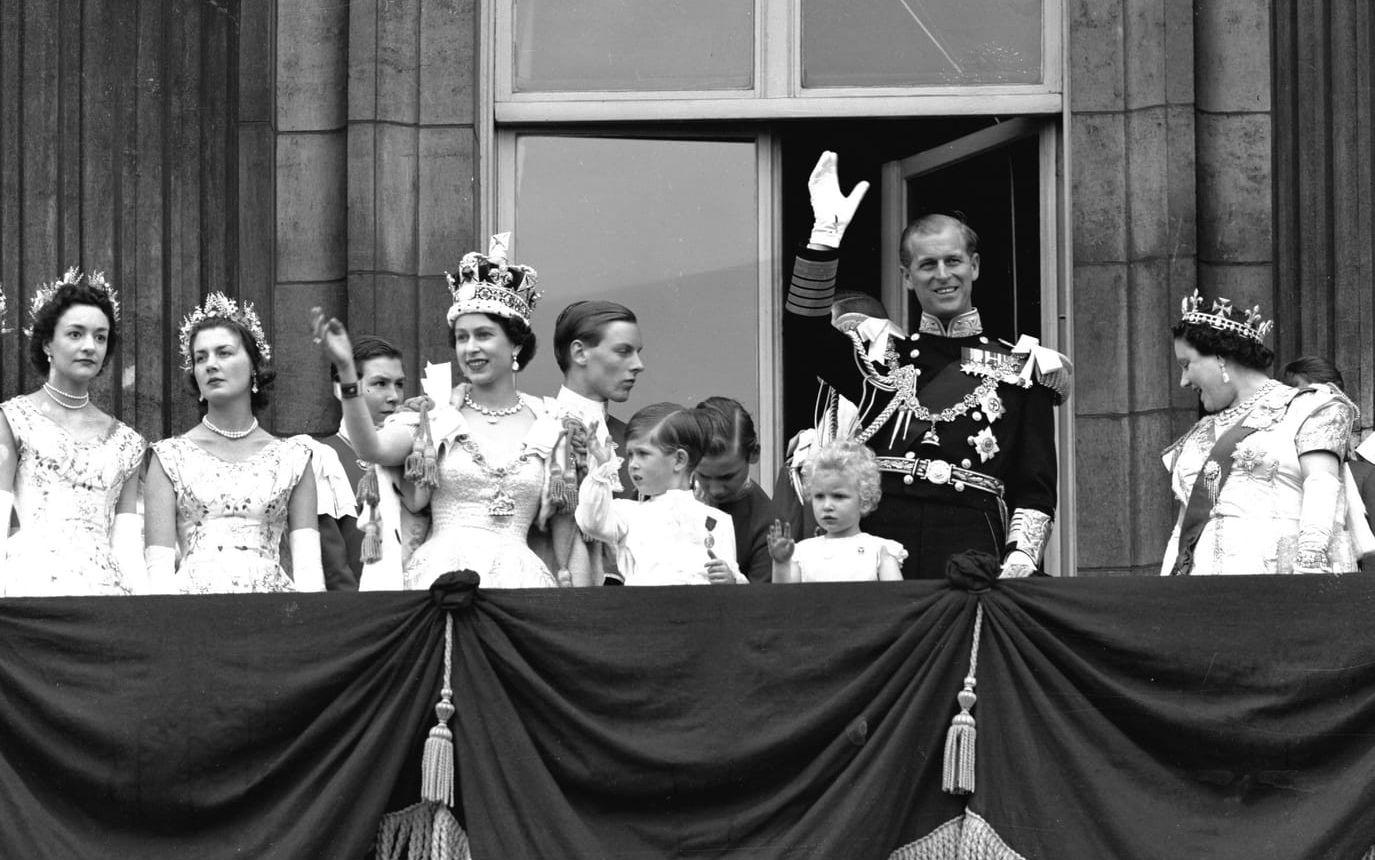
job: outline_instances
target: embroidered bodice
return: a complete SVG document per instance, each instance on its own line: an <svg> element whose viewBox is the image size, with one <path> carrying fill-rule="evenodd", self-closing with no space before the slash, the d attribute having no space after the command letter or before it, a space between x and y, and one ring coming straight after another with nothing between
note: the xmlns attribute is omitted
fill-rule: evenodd
<svg viewBox="0 0 1375 860"><path fill-rule="evenodd" d="M527 449L506 462L491 463L472 438L467 436L446 446L438 464L439 484L432 497L432 532L441 533L453 528L481 528L523 541L540 507L545 470L543 459L536 453Z"/></svg>
<svg viewBox="0 0 1375 860"><path fill-rule="evenodd" d="M448 571L468 568L481 575L483 587L556 587L556 580L528 545L529 532L544 504L544 490L549 458L562 430L560 423L547 413L538 399L521 394L522 403L536 416L517 454L505 460L489 459L472 435L464 415L451 404L439 405L429 415L430 426L437 448L437 484L430 498L432 524L428 538L411 556L404 569L402 588L427 588L434 578ZM393 423L419 428L418 413L400 413L387 420ZM460 401L466 391L462 386L455 390L454 399Z"/></svg>
<svg viewBox="0 0 1375 860"><path fill-rule="evenodd" d="M1171 473L1171 489L1180 506L1187 506L1197 479L1209 480L1208 461L1217 439L1239 423L1254 430L1237 444L1231 455L1230 475L1213 493L1210 519L1195 549L1193 573L1288 573L1292 569L1303 497L1303 478L1299 457L1306 452L1327 451L1341 459L1347 447L1353 414L1345 399L1318 389L1299 391L1271 380L1247 406L1204 417L1164 452L1164 463ZM1328 555L1338 570L1351 563L1347 531L1337 528ZM1162 573L1170 573L1178 552L1179 532L1178 523L1168 545ZM1333 513L1334 523L1345 518L1344 501Z"/></svg>
<svg viewBox="0 0 1375 860"><path fill-rule="evenodd" d="M45 416L23 396L4 403L2 408L19 445L19 460L14 484L15 504L22 530L31 528L55 536L89 538L108 545L119 495L127 479L136 473L147 446L143 438L124 423L114 419L108 431L96 440L83 442L70 435L68 431Z"/></svg>
<svg viewBox="0 0 1375 860"><path fill-rule="evenodd" d="M251 457L241 461L223 460L182 435L154 443L153 448L175 491L177 532L182 558L178 574L184 592L276 591L292 589L291 582L280 569L280 546L287 527L290 496L311 461L311 448L295 439L273 439Z"/></svg>
<svg viewBox="0 0 1375 860"><path fill-rule="evenodd" d="M21 395L0 405L18 445L18 460L14 483L14 505L21 530L9 542L4 594L76 594L125 593L122 578L111 552L110 543L117 502L125 483L138 472L147 446L142 436L123 423L114 419L106 433L89 442L77 439Z"/></svg>

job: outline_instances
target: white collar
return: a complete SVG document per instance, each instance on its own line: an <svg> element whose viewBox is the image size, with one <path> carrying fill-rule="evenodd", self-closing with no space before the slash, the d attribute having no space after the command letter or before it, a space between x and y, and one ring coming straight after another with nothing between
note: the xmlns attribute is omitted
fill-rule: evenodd
<svg viewBox="0 0 1375 860"><path fill-rule="evenodd" d="M1369 462L1375 462L1375 434L1373 434L1362 442L1355 450L1361 457Z"/></svg>
<svg viewBox="0 0 1375 860"><path fill-rule="evenodd" d="M562 406L576 413L590 424L594 420L600 420L604 421L606 413L606 403L589 398L578 393L565 386L561 386L555 399Z"/></svg>

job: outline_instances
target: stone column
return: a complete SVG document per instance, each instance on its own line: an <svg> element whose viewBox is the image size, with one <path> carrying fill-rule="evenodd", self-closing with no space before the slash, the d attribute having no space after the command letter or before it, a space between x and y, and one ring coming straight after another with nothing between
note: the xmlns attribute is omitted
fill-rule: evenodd
<svg viewBox="0 0 1375 860"><path fill-rule="evenodd" d="M353 331L385 336L406 351L408 374L417 381L425 360L444 361L451 357L443 315L450 305L443 272L455 268L462 254L477 247L475 231L475 152L476 8L472 0L356 0L349 10L348 112L347 141L348 248L347 263L349 323Z"/></svg>
<svg viewBox="0 0 1375 860"><path fill-rule="evenodd" d="M1195 71L1197 99L1198 271L1200 289L1209 300L1223 295L1238 305L1260 304L1269 313L1273 311L1273 218L1270 0L1195 0L1196 54Z"/></svg>
<svg viewBox="0 0 1375 860"><path fill-rule="evenodd" d="M270 301L260 303L260 311L270 315L278 367L286 371L279 375L274 395L277 433L321 432L338 418L327 377L327 365L307 332L308 310L317 305L343 317L346 311L346 156L348 6L329 0L296 0L277 5L275 108L275 274ZM254 286L245 282L245 296Z"/></svg>
<svg viewBox="0 0 1375 860"><path fill-rule="evenodd" d="M1179 395L1168 327L1177 314L1179 297L1194 288L1196 244L1194 158L1193 11L1189 0L1071 0L1069 41L1071 114L1076 392L1070 406L1076 410L1079 571L1085 574L1156 573L1173 518L1168 481L1158 456L1187 418L1187 403Z"/></svg>

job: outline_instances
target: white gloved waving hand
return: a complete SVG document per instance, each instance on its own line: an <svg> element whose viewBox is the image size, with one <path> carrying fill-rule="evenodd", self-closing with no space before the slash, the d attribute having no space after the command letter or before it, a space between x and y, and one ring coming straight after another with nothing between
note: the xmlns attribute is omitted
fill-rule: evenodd
<svg viewBox="0 0 1375 860"><path fill-rule="evenodd" d="M848 196L841 193L838 178L838 157L835 152L825 151L821 155L808 180L808 186L814 217L814 223L809 243L834 249L838 248L844 233L870 185L866 180L857 183Z"/></svg>

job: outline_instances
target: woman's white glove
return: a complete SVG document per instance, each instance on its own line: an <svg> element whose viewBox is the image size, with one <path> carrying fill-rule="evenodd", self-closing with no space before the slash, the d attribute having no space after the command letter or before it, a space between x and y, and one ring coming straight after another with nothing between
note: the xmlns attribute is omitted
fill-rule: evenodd
<svg viewBox="0 0 1375 860"><path fill-rule="evenodd" d="M175 569L176 550L172 547L154 545L146 547L144 554L145 567L147 572L147 592L154 594L170 594L177 593Z"/></svg>
<svg viewBox="0 0 1375 860"><path fill-rule="evenodd" d="M144 554L144 515L132 512L116 514L111 535L111 550L126 586L134 595L148 592L147 584L144 580L147 573Z"/></svg>
<svg viewBox="0 0 1375 860"><path fill-rule="evenodd" d="M1302 498L1299 521L1299 529L1294 566L1294 573L1327 572L1330 568L1328 548L1333 533L1341 487L1341 482L1336 474L1315 470L1304 477L1302 485Z"/></svg>
<svg viewBox="0 0 1375 860"><path fill-rule="evenodd" d="M301 528L292 530L289 535L293 579L297 592L321 592L326 590L321 557L319 533L315 528Z"/></svg>
<svg viewBox="0 0 1375 860"><path fill-rule="evenodd" d="M0 491L0 596L5 596L5 580L3 575L6 569L6 545L9 534L11 517L15 494L11 491Z"/></svg>
<svg viewBox="0 0 1375 860"><path fill-rule="evenodd" d="M837 170L838 157L835 152L825 151L821 155L808 180L808 186L814 221L809 243L834 249L839 247L842 237L856 210L869 188L867 180L857 183L848 196L841 194Z"/></svg>

